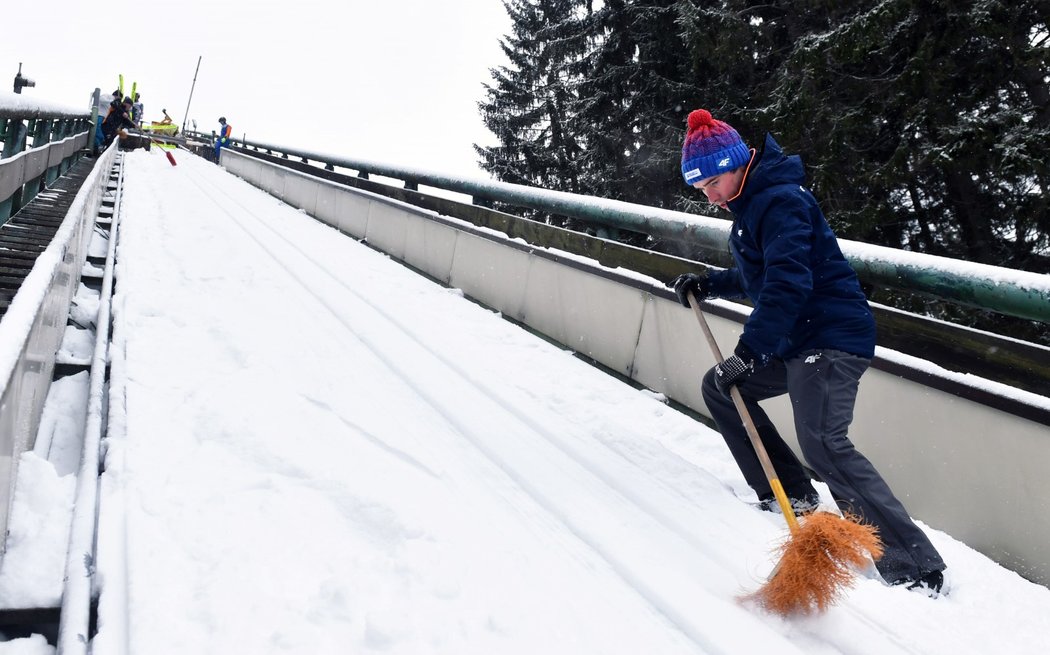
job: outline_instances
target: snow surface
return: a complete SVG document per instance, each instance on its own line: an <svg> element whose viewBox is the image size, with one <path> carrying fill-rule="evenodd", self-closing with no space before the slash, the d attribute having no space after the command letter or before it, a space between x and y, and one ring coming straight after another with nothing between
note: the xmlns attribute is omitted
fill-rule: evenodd
<svg viewBox="0 0 1050 655"><path fill-rule="evenodd" d="M630 387L462 297L185 152L172 168L161 154L136 151L128 154L114 311L110 427L101 492L99 633L92 646L95 655L190 653L624 653L851 653L1037 653L1050 646L1050 590L1020 578L942 532L926 529L948 563L946 596L935 600L863 576L842 603L822 616L785 620L737 599L757 587L774 563L773 549L787 533L781 518L750 507L752 498L718 434L662 403L660 395ZM18 491L42 495L66 480L48 461L32 464ZM0 643L0 653L50 653L37 639Z"/></svg>

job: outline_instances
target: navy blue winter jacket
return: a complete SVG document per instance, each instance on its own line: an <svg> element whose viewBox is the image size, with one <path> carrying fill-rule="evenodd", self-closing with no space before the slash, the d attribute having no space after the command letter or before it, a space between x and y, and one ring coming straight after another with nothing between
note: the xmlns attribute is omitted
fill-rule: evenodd
<svg viewBox="0 0 1050 655"><path fill-rule="evenodd" d="M854 270L843 256L840 247L813 195L803 186L805 178L801 160L797 155L786 156L773 138L767 134L764 149L751 162L741 193L727 204L734 215L730 246L737 267L710 274L710 290L715 297L748 297L755 307L744 327L741 341L755 352L788 359L805 350L823 348L840 350L867 358L874 357L875 321Z"/></svg>

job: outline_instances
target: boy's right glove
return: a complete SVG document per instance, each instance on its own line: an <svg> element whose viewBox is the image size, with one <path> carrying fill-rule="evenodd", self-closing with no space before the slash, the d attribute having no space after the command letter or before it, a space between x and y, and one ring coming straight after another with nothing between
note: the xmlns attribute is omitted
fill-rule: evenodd
<svg viewBox="0 0 1050 655"><path fill-rule="evenodd" d="M690 307L687 294L691 292L695 295L698 301L702 301L706 299L710 296L709 283L708 278L706 273L686 273L680 275L667 285L672 287L681 304L686 307Z"/></svg>
<svg viewBox="0 0 1050 655"><path fill-rule="evenodd" d="M771 359L769 355L760 355L755 353L742 342L738 342L733 355L716 365L714 380L718 391L727 398L731 397L730 388L744 382L757 371L768 365Z"/></svg>

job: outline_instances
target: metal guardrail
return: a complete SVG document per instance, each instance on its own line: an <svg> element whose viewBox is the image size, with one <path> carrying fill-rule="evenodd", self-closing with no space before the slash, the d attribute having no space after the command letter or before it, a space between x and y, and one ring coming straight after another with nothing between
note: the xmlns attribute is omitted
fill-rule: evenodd
<svg viewBox="0 0 1050 655"><path fill-rule="evenodd" d="M700 245L705 248L724 251L730 227L730 221L613 200L597 198L477 178L450 175L418 168L393 165L375 161L345 157L235 138L232 143L250 150L264 150L268 153L322 163L329 171L337 167L357 171L362 178L374 175L403 180L408 188L414 189L421 185L467 194L478 204L495 201L581 219L592 223ZM878 286L918 293L968 306L1050 324L1050 276L981 264L968 263L941 257L840 239L842 250L864 282ZM190 131L191 136L208 140L212 135Z"/></svg>
<svg viewBox="0 0 1050 655"><path fill-rule="evenodd" d="M0 93L0 139L3 145L0 155L0 222L4 221L33 199L37 193L51 184L75 163L90 142L90 137L94 130L93 112L86 109L80 110L16 94Z"/></svg>
<svg viewBox="0 0 1050 655"><path fill-rule="evenodd" d="M87 415L76 487L75 500L65 567L65 586L62 597L57 652L63 655L81 654L89 652L91 601L95 582L96 550L96 534L99 498L100 446L105 430L111 319L117 237L121 215L121 201L123 192L124 166L122 159L115 163L118 178L108 239L95 333L94 348L90 367Z"/></svg>

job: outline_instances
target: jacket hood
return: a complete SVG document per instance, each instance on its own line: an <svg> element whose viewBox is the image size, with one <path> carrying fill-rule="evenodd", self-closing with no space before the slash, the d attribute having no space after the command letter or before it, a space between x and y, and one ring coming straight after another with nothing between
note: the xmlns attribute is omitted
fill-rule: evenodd
<svg viewBox="0 0 1050 655"><path fill-rule="evenodd" d="M755 157L755 164L745 180L743 191L735 200L729 203L730 210L736 213L755 195L770 187L785 184L805 185L805 175L801 158L797 155L786 155L771 134L767 133L762 150Z"/></svg>

